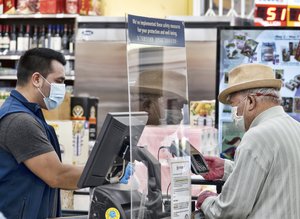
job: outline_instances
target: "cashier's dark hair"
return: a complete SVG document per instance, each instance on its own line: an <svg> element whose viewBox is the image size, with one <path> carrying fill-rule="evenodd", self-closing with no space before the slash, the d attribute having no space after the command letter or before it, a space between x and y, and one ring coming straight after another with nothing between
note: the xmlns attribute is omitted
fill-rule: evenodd
<svg viewBox="0 0 300 219"><path fill-rule="evenodd" d="M48 74L52 72L52 67L51 63L54 59L55 60L59 62L63 65L65 65L66 61L63 54L54 50L46 48L36 48L28 50L21 56L21 57L18 64L17 71L17 85L22 86L24 86L29 80L33 73L38 72L45 78L47 78Z"/></svg>

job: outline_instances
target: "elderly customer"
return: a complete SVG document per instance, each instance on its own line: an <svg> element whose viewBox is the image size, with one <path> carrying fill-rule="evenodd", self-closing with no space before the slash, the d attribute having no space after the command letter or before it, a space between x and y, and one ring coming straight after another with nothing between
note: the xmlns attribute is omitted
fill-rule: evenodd
<svg viewBox="0 0 300 219"><path fill-rule="evenodd" d="M239 219L247 218L256 219L264 219L268 218L277 219L300 219L300 123L296 121L284 112L283 108L280 105L281 100L280 95L281 81L276 79L271 68L265 65L257 64L243 64L233 69L229 74L229 78L228 87L221 92L218 97L219 101L232 106L232 117L237 127L246 131L236 152L234 162L212 157L205 157L211 170L203 177L210 180L221 179L226 180L221 193L218 195L214 193L206 191L202 192L198 198L197 205L204 213L206 218Z"/></svg>

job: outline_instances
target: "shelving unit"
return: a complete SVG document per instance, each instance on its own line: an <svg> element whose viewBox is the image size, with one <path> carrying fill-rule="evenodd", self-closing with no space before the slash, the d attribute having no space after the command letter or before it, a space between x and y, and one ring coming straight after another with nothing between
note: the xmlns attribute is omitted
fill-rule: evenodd
<svg viewBox="0 0 300 219"><path fill-rule="evenodd" d="M26 19L35 18L33 19L40 18L56 18L54 19L61 18L68 18L75 19L79 16L76 14L43 14L37 13L35 14L16 14L12 15L8 14L2 14L0 15L0 19Z"/></svg>
<svg viewBox="0 0 300 219"><path fill-rule="evenodd" d="M18 59L22 56L20 55L0 55L0 60L20 60ZM73 55L65 55L65 59L68 60L75 60L75 56Z"/></svg>
<svg viewBox="0 0 300 219"><path fill-rule="evenodd" d="M0 80L17 80L17 76L15 75L0 75ZM66 76L66 81L74 81L75 80L75 76Z"/></svg>
<svg viewBox="0 0 300 219"><path fill-rule="evenodd" d="M10 39L13 30L16 38L16 44L18 43L17 38L20 31L21 31L25 37L25 33L30 36L29 38L30 40L35 32L36 35L36 46L41 45L39 40L42 32L45 40L47 36L46 34L50 32L52 36L58 33L63 41L62 34L66 33L68 42L69 44L71 33L75 33L77 29L77 14L37 14L19 15L10 15L4 14L0 15L0 21L1 29L2 33L8 32ZM23 52L27 50L26 48L22 51L18 50L17 45L15 51L11 51L11 49L2 53L1 41L0 44L0 91L3 90L8 89L15 87L17 78L16 73L16 69L17 63L21 56ZM66 85L70 86L74 86L75 74L74 68L75 64L75 57L74 52L65 48L61 47L60 51L64 54L67 62L66 66ZM33 48L31 44L29 40L29 48Z"/></svg>
<svg viewBox="0 0 300 219"><path fill-rule="evenodd" d="M43 24L45 24L45 20L48 24L50 22L54 24L56 23L60 23L63 21L64 23L75 24L76 26L76 20L78 16L77 14L42 14L39 13L35 14L29 14L25 15L14 14L16 15L2 14L0 16L0 24L11 24L12 22L15 24L21 24L25 22L33 22L33 23L38 25Z"/></svg>

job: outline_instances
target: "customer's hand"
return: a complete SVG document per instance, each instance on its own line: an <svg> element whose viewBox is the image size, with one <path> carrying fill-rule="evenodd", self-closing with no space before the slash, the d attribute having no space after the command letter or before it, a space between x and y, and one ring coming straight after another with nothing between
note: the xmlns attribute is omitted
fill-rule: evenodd
<svg viewBox="0 0 300 219"><path fill-rule="evenodd" d="M212 196L217 196L217 194L213 192L209 191L203 191L203 193L202 191L198 197L196 205L197 210L198 209L200 209L205 199Z"/></svg>
<svg viewBox="0 0 300 219"><path fill-rule="evenodd" d="M224 168L225 160L218 157L208 156L204 156L205 160L208 165L209 169L209 172L204 174L200 174L207 180L213 180L222 179L222 178L224 175Z"/></svg>

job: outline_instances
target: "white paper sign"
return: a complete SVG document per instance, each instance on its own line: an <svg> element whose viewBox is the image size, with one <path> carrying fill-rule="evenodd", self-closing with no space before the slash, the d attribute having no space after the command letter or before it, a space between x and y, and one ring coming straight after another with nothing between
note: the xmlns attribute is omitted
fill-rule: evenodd
<svg viewBox="0 0 300 219"><path fill-rule="evenodd" d="M182 157L170 159L171 181L171 219L190 219L191 215L191 184L190 165L191 167L190 161L190 157L186 156L187 157Z"/></svg>

